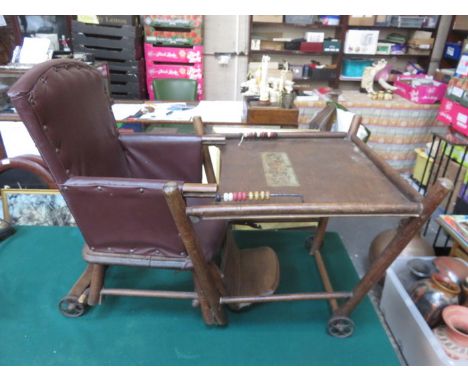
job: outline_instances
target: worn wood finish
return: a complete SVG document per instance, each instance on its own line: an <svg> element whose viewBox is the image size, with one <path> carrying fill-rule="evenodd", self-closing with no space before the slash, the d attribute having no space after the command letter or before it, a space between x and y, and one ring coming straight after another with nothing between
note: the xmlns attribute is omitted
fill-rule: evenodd
<svg viewBox="0 0 468 382"><path fill-rule="evenodd" d="M80 297L85 291L89 286L91 282L91 277L93 269L93 264L88 264L86 268L72 287L68 293L69 296Z"/></svg>
<svg viewBox="0 0 468 382"><path fill-rule="evenodd" d="M453 187L453 183L449 179L441 178L431 187L423 202L423 210L420 216L411 218L406 221L398 227L396 235L377 258L369 270L354 289L352 297L334 313L338 316L348 316L365 295L369 292L373 285L383 277L386 270L408 244L411 239L415 236L437 207Z"/></svg>
<svg viewBox="0 0 468 382"><path fill-rule="evenodd" d="M203 165L208 183L217 183L213 165L209 151L209 146L205 145L202 145ZM201 117L195 116L193 119L193 123L196 134L202 137L205 133L205 129Z"/></svg>
<svg viewBox="0 0 468 382"><path fill-rule="evenodd" d="M258 101L251 101L244 97L244 104L242 120L247 124L268 125L298 126L298 121L299 111L297 108L287 109L275 106L263 106L258 103Z"/></svg>
<svg viewBox="0 0 468 382"><path fill-rule="evenodd" d="M130 289L116 288L105 288L101 290L101 296L109 295L110 296L118 296L137 297L160 298L188 299L197 299L198 297L197 293L193 292L183 291L173 291L151 290Z"/></svg>
<svg viewBox="0 0 468 382"><path fill-rule="evenodd" d="M362 118L360 115L354 115L354 116L352 120L351 125L349 129L347 134L348 138L350 138L354 136L357 136L358 131L361 124Z"/></svg>
<svg viewBox="0 0 468 382"><path fill-rule="evenodd" d="M189 193L216 193L218 186L216 183L210 183L206 184L200 183L184 183L182 187L182 191L184 194Z"/></svg>
<svg viewBox="0 0 468 382"><path fill-rule="evenodd" d="M257 204L247 204L250 202L232 203L227 203L209 204L201 206L193 206L187 208L187 214L191 216L195 216L207 219L219 219L232 220L253 221L257 220L266 221L276 221L280 219L284 221L299 219L306 221L313 218L340 216L416 216L420 214L420 205L410 205L372 204L361 203L351 204L323 203L306 203L302 204L296 203L274 204L270 204L265 201L263 205Z"/></svg>
<svg viewBox="0 0 468 382"><path fill-rule="evenodd" d="M415 192L406 191L411 187L403 180L395 181L398 176L393 169L387 173L383 173L375 163L375 156L367 156L356 143L343 139L322 138L310 139L245 140L239 147L238 142L228 139L226 145L221 147L221 167L219 187L219 193L239 191L247 192L258 190L267 190L273 193L298 193L304 195L304 204L296 198L272 198L267 201L249 201L241 203L223 203L215 208L227 208L221 213L233 216L242 215L242 210L246 211L246 215L254 214L258 215L287 214L314 214L318 216L329 216L335 214L396 214L408 215L421 213L421 203L409 198L402 190L413 196ZM281 155L287 158L293 173L294 183L281 182L277 185L269 183L264 165L264 157L273 155ZM282 177L282 168L278 168L278 179ZM255 205L259 208L249 209Z"/></svg>
<svg viewBox="0 0 468 382"><path fill-rule="evenodd" d="M310 251L310 255L314 256L315 261L322 281L322 283L326 292L330 293L334 292L328 273L326 268L321 254L320 249L323 243L326 230L328 223L328 218L319 218L319 223L311 245ZM338 308L338 304L336 299L328 299L332 312Z"/></svg>
<svg viewBox="0 0 468 382"><path fill-rule="evenodd" d="M273 294L278 287L280 271L279 264L276 254L270 247L262 247L240 250L237 246L231 232L228 232L224 252L222 268L224 276L224 283L226 287L226 296L268 296ZM230 304L230 307L235 310L239 310L249 305L248 303L242 304Z"/></svg>
<svg viewBox="0 0 468 382"><path fill-rule="evenodd" d="M334 291L333 287L331 283L329 275L325 265L321 254L319 250L314 252L314 257L324 288L327 293L333 293ZM331 311L334 312L338 309L338 302L334 297L328 300L330 305Z"/></svg>
<svg viewBox="0 0 468 382"><path fill-rule="evenodd" d="M104 278L105 274L106 266L101 264L93 264L93 270L91 280L89 295L88 300L88 305L92 306L96 305L100 302L100 298L101 290L104 284Z"/></svg>
<svg viewBox="0 0 468 382"><path fill-rule="evenodd" d="M329 219L326 217L322 218L320 218L319 221L318 226L313 239L310 250L310 255L314 255L317 251L319 251L323 243L324 238L326 231Z"/></svg>
<svg viewBox="0 0 468 382"><path fill-rule="evenodd" d="M270 302L291 301L314 300L333 299L337 299L350 298L353 294L350 292L334 292L330 293L324 292L318 292L314 293L306 293L284 294L277 294L269 296L245 296L223 297L221 299L221 304L238 304L259 303Z"/></svg>
<svg viewBox="0 0 468 382"><path fill-rule="evenodd" d="M200 301L205 297L209 307L211 316L214 324L223 325L227 323L227 319L224 311L219 303L220 295L217 289L203 257L201 247L196 235L193 227L185 211L186 206L180 190L175 182L169 182L163 187L164 194L173 218L180 234L181 239L192 262L193 266L194 278L199 286ZM207 322L207 324L211 324L212 322Z"/></svg>
<svg viewBox="0 0 468 382"><path fill-rule="evenodd" d="M245 134L252 132L266 131L267 132L274 131L277 135L277 139L295 139L299 138L304 139L310 138L311 139L327 138L342 139L348 136L347 134L342 132L325 132L309 130L285 131L278 130L274 129L261 129L263 130L245 128L245 132L240 133L238 132L227 133L223 133L226 139L239 139ZM259 139L259 141L263 141L265 139ZM206 136L211 138L211 135Z"/></svg>
<svg viewBox="0 0 468 382"><path fill-rule="evenodd" d="M356 136L352 136L352 140L356 145L375 165L406 197L411 201L420 203L422 200L422 196L407 182L385 161L375 152L371 149L363 142Z"/></svg>

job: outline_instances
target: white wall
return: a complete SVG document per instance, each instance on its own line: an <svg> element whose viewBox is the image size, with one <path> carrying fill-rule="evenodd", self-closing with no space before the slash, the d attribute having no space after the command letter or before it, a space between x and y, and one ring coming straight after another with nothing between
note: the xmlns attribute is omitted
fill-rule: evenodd
<svg viewBox="0 0 468 382"><path fill-rule="evenodd" d="M214 15L206 15L204 18L204 67L205 89L205 98L208 100L241 100L240 87L240 83L245 81L247 75L248 49L249 17L230 15L226 16ZM231 59L227 65L219 65L217 58L218 53L231 53Z"/></svg>

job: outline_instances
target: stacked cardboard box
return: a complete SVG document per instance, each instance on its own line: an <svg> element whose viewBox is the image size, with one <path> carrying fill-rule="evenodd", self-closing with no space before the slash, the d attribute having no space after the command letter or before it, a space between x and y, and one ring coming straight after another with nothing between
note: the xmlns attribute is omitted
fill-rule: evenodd
<svg viewBox="0 0 468 382"><path fill-rule="evenodd" d="M178 15L146 15L141 17L144 25L145 42L144 47L146 66L146 79L148 94L150 99L154 99L154 94L152 84L154 79L171 78L183 78L196 80L198 85L198 99L203 99L203 35L202 31L203 19L201 15L186 16Z"/></svg>
<svg viewBox="0 0 468 382"><path fill-rule="evenodd" d="M145 69L143 57L142 38L142 30L137 16L99 16L80 19L85 21L72 20L72 41L74 53L85 53L92 54L96 60L109 62L110 92L113 98L136 99L145 98L146 91L145 80Z"/></svg>

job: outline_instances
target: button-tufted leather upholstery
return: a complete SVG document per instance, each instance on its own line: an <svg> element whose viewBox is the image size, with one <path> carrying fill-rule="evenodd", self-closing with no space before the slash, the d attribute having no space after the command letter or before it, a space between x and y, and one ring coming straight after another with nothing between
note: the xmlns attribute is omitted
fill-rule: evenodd
<svg viewBox="0 0 468 382"><path fill-rule="evenodd" d="M202 165L201 138L194 136L153 136L148 134L119 136L104 85L98 71L83 63L71 60L52 60L35 66L19 79L10 89L8 93L61 191L89 247L98 252L110 252L120 254L137 254L147 256L186 257L185 250L163 195L162 187L169 180L184 182L200 182ZM225 223L209 221L194 225L206 258L210 259L218 252L225 234Z"/></svg>

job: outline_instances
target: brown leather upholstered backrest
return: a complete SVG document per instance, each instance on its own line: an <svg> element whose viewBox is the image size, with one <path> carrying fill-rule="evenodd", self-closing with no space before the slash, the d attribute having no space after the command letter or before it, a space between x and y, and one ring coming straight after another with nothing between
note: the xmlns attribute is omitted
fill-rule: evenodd
<svg viewBox="0 0 468 382"><path fill-rule="evenodd" d="M118 135L108 96L105 92L103 80L98 71L86 64L72 60L51 60L36 66L25 74L10 88L9 93L13 104L24 122L57 183L62 184L71 176L88 176L129 177L129 171L123 150L118 140Z"/></svg>

